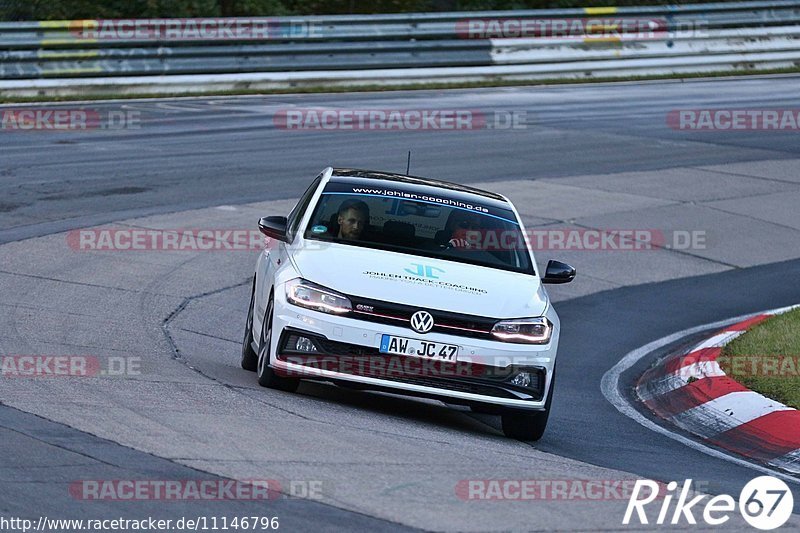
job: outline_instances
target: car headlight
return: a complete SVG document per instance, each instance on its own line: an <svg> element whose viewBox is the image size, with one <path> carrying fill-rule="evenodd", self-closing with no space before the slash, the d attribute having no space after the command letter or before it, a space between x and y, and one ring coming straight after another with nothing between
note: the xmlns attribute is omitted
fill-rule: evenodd
<svg viewBox="0 0 800 533"><path fill-rule="evenodd" d="M352 304L348 298L331 290L302 279L298 278L286 282L286 297L289 302L298 306L322 312L336 314L342 314L352 311Z"/></svg>
<svg viewBox="0 0 800 533"><path fill-rule="evenodd" d="M547 344L550 340L552 332L552 323L544 317L519 319L505 320L496 323L491 332L494 337L503 342L535 344Z"/></svg>

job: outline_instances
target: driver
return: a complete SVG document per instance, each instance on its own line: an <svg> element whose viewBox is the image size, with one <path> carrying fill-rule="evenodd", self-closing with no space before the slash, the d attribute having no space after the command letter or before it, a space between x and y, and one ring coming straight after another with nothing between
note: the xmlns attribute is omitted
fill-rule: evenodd
<svg viewBox="0 0 800 533"><path fill-rule="evenodd" d="M338 238L344 240L360 240L364 234L365 228L369 225L370 219L369 208L367 204L361 200L349 199L343 202L338 211L338 226L339 224Z"/></svg>

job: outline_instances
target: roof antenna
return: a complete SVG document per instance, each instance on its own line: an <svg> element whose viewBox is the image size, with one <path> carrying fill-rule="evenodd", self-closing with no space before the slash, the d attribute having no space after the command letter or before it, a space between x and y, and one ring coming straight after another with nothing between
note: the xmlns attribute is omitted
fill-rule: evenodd
<svg viewBox="0 0 800 533"><path fill-rule="evenodd" d="M411 150L409 150L408 153L407 164L407 168L406 175L408 175L410 171L411 155Z"/></svg>

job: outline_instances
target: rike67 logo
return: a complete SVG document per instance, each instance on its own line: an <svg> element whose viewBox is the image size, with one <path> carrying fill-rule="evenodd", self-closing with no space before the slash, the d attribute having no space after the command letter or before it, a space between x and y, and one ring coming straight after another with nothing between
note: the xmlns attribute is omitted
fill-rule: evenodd
<svg viewBox="0 0 800 533"><path fill-rule="evenodd" d="M686 480L678 492L678 482L673 481L667 484L667 494L659 493L659 488L663 489L663 485L651 480L637 480L630 498L623 520L623 525L630 525L633 518L637 519L639 524L677 525L683 522L693 525L698 523L695 513L699 514L706 525L719 526L725 524L737 510L749 525L760 530L773 530L785 524L791 517L794 505L793 495L787 484L781 480L770 476L761 476L748 482L739 495L738 504L732 496L723 494L712 497L705 494L696 495L692 490L692 479ZM657 505L649 510L660 509L655 520L652 513L648 515L645 508L658 499L662 501L659 509ZM710 499L700 505L706 498Z"/></svg>

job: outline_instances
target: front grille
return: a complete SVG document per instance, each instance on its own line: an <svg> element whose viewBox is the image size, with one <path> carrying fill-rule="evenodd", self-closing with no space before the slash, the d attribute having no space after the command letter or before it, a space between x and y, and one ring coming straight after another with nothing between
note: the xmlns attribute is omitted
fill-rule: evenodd
<svg viewBox="0 0 800 533"><path fill-rule="evenodd" d="M434 325L431 331L441 333L459 336L497 340L492 336L491 331L498 319L424 308L358 297L349 296L352 303L354 312L359 319L367 321L388 324L408 328L411 332L410 319L415 312L422 310L428 311L434 317Z"/></svg>
<svg viewBox="0 0 800 533"><path fill-rule="evenodd" d="M512 366L501 368L473 363L450 363L381 353L378 349L330 340L320 336L288 328L283 333L280 343L279 360L315 369L329 370L342 374L355 375L396 382L500 398L531 400L541 400L545 383L545 369L525 367L531 377L531 384L526 388L505 382L520 369ZM319 352L300 352L294 347L299 336L311 339Z"/></svg>

